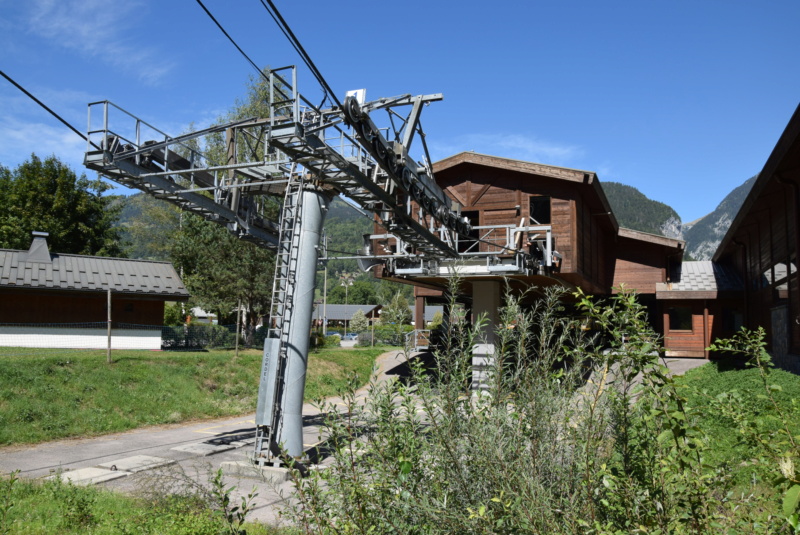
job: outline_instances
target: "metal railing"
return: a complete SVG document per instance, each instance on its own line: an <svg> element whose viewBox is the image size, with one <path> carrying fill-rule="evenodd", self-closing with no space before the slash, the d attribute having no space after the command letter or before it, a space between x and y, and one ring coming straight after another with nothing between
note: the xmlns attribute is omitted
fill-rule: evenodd
<svg viewBox="0 0 800 535"><path fill-rule="evenodd" d="M431 329L417 329L412 331L411 331L406 334L404 347L409 351L420 351L429 349L431 344Z"/></svg>

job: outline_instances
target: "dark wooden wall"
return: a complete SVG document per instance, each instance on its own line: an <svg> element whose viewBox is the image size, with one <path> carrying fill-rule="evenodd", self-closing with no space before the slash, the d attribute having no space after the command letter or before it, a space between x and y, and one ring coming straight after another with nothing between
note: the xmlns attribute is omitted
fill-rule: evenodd
<svg viewBox="0 0 800 535"><path fill-rule="evenodd" d="M666 282L667 266L668 260L661 246L627 238L620 237L616 245L613 284L615 289L624 283L625 287L641 293L655 294L657 282Z"/></svg>
<svg viewBox="0 0 800 535"><path fill-rule="evenodd" d="M772 309L781 306L788 306L789 328L789 350L794 353L800 353L800 297L798 285L797 258L797 227L798 221L797 206L800 200L795 186L773 180L768 182L753 201L721 256L719 261L734 266L744 279L745 325L750 328L765 327L770 343L773 333ZM785 280L780 279L779 272L789 265L789 273Z"/></svg>
<svg viewBox="0 0 800 535"><path fill-rule="evenodd" d="M48 292L9 290L0 290L0 323L32 323L36 324L51 323L70 323L107 322L107 297L106 293ZM164 302L160 300L144 299L112 294L112 321L116 323L126 323L142 325L163 325L164 309Z"/></svg>

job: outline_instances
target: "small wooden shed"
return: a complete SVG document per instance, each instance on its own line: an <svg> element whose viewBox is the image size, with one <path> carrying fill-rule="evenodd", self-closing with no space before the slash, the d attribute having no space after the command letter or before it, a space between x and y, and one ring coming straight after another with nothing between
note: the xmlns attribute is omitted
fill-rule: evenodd
<svg viewBox="0 0 800 535"><path fill-rule="evenodd" d="M47 233L35 232L29 251L0 249L0 344L7 346L46 347L107 347L108 295L111 291L111 319L115 332L113 348L161 348L161 326L163 322L165 301L187 301L189 294L171 263L65 254L50 254L47 242Z"/></svg>

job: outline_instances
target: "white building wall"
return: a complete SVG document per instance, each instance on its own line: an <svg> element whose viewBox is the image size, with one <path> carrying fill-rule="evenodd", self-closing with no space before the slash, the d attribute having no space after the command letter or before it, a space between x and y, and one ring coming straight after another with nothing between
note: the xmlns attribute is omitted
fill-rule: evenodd
<svg viewBox="0 0 800 535"><path fill-rule="evenodd" d="M0 347L95 349L106 349L108 345L107 329L99 328L70 328L19 326L0 326ZM136 329L112 329L112 336L111 345L112 349L134 349L157 350L161 349L161 329L154 330Z"/></svg>

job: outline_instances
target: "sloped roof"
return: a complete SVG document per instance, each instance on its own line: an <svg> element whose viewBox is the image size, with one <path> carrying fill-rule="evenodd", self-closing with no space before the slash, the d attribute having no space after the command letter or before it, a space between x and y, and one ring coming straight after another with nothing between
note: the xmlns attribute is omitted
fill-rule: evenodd
<svg viewBox="0 0 800 535"><path fill-rule="evenodd" d="M671 275L672 282L656 283L656 295L658 299L707 298L716 298L720 292L734 292L743 290L743 283L736 271L711 261L682 261Z"/></svg>
<svg viewBox="0 0 800 535"><path fill-rule="evenodd" d="M328 321L336 321L351 320L356 311L362 310L368 318L373 310L381 308L381 305L374 305L352 304L345 305L328 303L327 305L317 304L314 309L312 316L312 320L318 320L322 319L326 313Z"/></svg>
<svg viewBox="0 0 800 535"><path fill-rule="evenodd" d="M618 228L618 236L620 237L643 241L679 250L683 250L685 246L685 241L677 239L636 230L622 227Z"/></svg>
<svg viewBox="0 0 800 535"><path fill-rule="evenodd" d="M800 105L798 105L791 118L739 210L711 259L718 261L726 252L739 229L750 215L755 204L770 182L774 180L781 181L781 174L792 169L796 176L796 171L800 157Z"/></svg>
<svg viewBox="0 0 800 535"><path fill-rule="evenodd" d="M0 289L18 289L57 290L91 292L105 292L109 290L116 293L164 297L179 300L188 299L189 294L171 263L104 257L62 254L50 254L43 236L35 236L30 251L0 249Z"/></svg>

